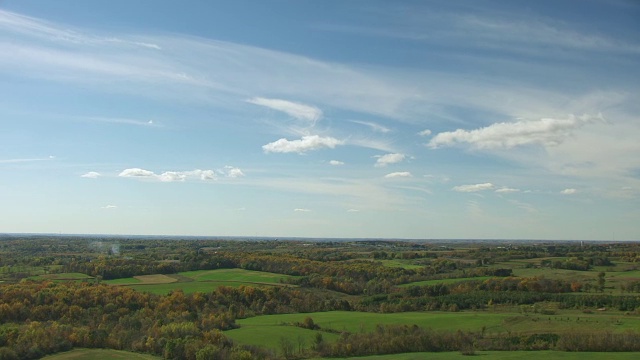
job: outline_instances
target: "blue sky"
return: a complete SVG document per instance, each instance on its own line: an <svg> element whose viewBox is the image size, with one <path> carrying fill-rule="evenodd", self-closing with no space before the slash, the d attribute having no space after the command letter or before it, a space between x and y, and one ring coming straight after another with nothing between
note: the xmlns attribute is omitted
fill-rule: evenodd
<svg viewBox="0 0 640 360"><path fill-rule="evenodd" d="M640 3L629 1L296 1L4 0L0 6L0 232L328 237L557 239L640 240Z"/></svg>

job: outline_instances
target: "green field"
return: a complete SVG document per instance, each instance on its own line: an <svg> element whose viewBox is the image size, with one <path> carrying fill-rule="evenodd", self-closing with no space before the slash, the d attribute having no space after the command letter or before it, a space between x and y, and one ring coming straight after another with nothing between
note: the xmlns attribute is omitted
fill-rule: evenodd
<svg viewBox="0 0 640 360"><path fill-rule="evenodd" d="M128 285L140 283L142 282L141 280L134 278L122 278L120 279L103 280L104 283L112 285Z"/></svg>
<svg viewBox="0 0 640 360"><path fill-rule="evenodd" d="M421 265L416 265L411 263L411 260L405 260L395 259L393 260L376 260L383 264L384 266L391 267L399 267L407 269L411 269L421 268L425 267Z"/></svg>
<svg viewBox="0 0 640 360"><path fill-rule="evenodd" d="M173 275L156 275L142 276L110 280L104 282L113 285L129 286L137 291L148 292L163 295L175 290L180 289L186 293L203 292L209 292L214 290L220 286L239 287L244 285L259 286L290 286L281 283L281 281L292 276L279 274L239 269L220 269L216 270L204 270L184 272ZM162 279L171 278L172 282L166 281Z"/></svg>
<svg viewBox="0 0 640 360"><path fill-rule="evenodd" d="M39 281L45 280L62 281L67 281L67 280L71 281L84 280L92 279L94 278L86 274L78 273L58 273L54 274L45 274L36 276L31 278L31 279Z"/></svg>
<svg viewBox="0 0 640 360"><path fill-rule="evenodd" d="M177 274L198 281L224 281L237 282L278 284L283 279L289 278L292 276L287 275L264 272L247 270L234 268L234 269L205 270L184 272Z"/></svg>
<svg viewBox="0 0 640 360"><path fill-rule="evenodd" d="M518 360L522 359L529 360L539 359L552 360L599 360L603 359L612 360L636 360L640 354L631 352L613 353L581 352L538 351L480 351L473 356L463 355L458 352L428 353L412 353L358 357L352 357L347 359L356 360L459 360L475 358L485 360Z"/></svg>
<svg viewBox="0 0 640 360"><path fill-rule="evenodd" d="M449 284L456 283L464 281L470 281L474 280L478 281L482 281L493 278L493 276L483 276L481 277L476 277L456 278L440 279L434 280L430 280L415 282L399 285L399 287L420 286L434 285L441 284Z"/></svg>
<svg viewBox="0 0 640 360"><path fill-rule="evenodd" d="M375 329L376 324L387 325L397 324L408 325L417 325L424 328L452 331L460 330L471 331L480 331L484 328L487 333L503 333L507 332L524 334L535 333L575 331L575 328L606 331L615 331L636 330L640 328L640 317L601 313L593 314L586 314L576 311L566 311L557 315L521 314L514 312L411 312L386 314L357 312L332 311L316 313L296 314L268 315L236 320L241 329L236 329L228 336L241 336L243 342L251 338L244 339L244 329L259 327L277 327L282 328L282 324L289 324L303 321L306 317L310 317L323 329L332 329L337 331L360 332L369 332Z"/></svg>
<svg viewBox="0 0 640 360"><path fill-rule="evenodd" d="M110 360L114 359L151 360L162 359L151 355L115 350L103 349L75 349L70 351L52 355L43 357L42 359L51 360Z"/></svg>
<svg viewBox="0 0 640 360"><path fill-rule="evenodd" d="M332 342L338 339L338 334L315 331L295 326L279 325L244 325L241 328L225 331L225 335L234 340L234 342L243 345L247 345L262 346L276 351L280 351L280 343L283 339L287 339L293 343L296 347L300 346L306 349L310 347L317 333L321 333L324 340Z"/></svg>

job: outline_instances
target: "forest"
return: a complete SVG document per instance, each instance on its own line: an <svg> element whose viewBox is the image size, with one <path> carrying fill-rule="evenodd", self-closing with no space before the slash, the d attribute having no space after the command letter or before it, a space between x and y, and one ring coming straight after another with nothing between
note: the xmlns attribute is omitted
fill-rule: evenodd
<svg viewBox="0 0 640 360"><path fill-rule="evenodd" d="M458 352L469 356L484 351L640 352L640 244L635 242L527 241L457 241L258 239L84 237L80 236L2 235L0 245L0 359L33 359L78 348L114 349L148 354L167 359L286 359L331 358L416 352ZM328 320L332 313L359 325L359 329L337 324L339 320ZM251 332L263 319L261 336ZM445 319L439 327L435 317Z"/></svg>

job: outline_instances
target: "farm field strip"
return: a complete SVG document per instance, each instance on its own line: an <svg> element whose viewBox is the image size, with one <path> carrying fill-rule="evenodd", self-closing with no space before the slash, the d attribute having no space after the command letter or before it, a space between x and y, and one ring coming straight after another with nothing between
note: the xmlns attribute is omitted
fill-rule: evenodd
<svg viewBox="0 0 640 360"><path fill-rule="evenodd" d="M161 358L150 355L117 350L99 349L75 349L70 351L60 353L43 357L44 360L114 360L118 359L129 360L127 359L136 360L152 360L161 359Z"/></svg>
<svg viewBox="0 0 640 360"><path fill-rule="evenodd" d="M577 327L582 330L591 330L621 332L640 328L640 317L612 314L585 314L577 312L561 313L557 315L525 314L520 314L516 312L411 312L386 314L376 313L334 311L326 312L299 314L266 315L236 320L241 327L245 326L260 327L303 322L306 317L311 317L315 323L323 329L329 329L352 332L373 331L376 325L414 325L435 330L454 331L458 330L471 331L480 331L484 328L487 333L496 333L511 332L524 334L575 331Z"/></svg>
<svg viewBox="0 0 640 360"><path fill-rule="evenodd" d="M333 359L368 360L422 360L426 359L433 360L462 360L477 357L481 359L502 360L535 360L539 359L552 360L598 360L602 359L615 360L634 360L638 358L638 353L630 352L609 353L589 352L572 352L550 351L477 351L474 356L463 355L459 352L451 352L429 353L425 352L384 355L378 355L362 357L338 358Z"/></svg>

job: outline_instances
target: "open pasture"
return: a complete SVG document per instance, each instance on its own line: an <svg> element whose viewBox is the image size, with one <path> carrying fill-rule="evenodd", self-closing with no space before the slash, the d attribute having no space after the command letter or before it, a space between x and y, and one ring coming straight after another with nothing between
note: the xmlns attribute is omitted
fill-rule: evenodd
<svg viewBox="0 0 640 360"><path fill-rule="evenodd" d="M290 286L281 283L281 280L291 276L266 272L253 271L241 269L218 269L216 270L206 270L183 272L172 275L160 275L162 274L137 276L130 278L117 279L105 281L105 283L114 285L129 286L138 291L147 292L163 295L175 290L180 289L186 293L203 292L209 292L214 290L220 286L239 287L244 285L257 286Z"/></svg>
<svg viewBox="0 0 640 360"><path fill-rule="evenodd" d="M84 280L95 279L88 275L80 273L57 273L55 274L45 274L32 277L33 280L42 281L42 280L63 281L73 281Z"/></svg>
<svg viewBox="0 0 640 360"><path fill-rule="evenodd" d="M43 357L42 359L49 360L114 360L118 359L129 360L127 359L136 360L153 360L161 358L150 355L116 350L104 349L75 349L73 350Z"/></svg>
<svg viewBox="0 0 640 360"><path fill-rule="evenodd" d="M300 327L288 325L278 325L259 324L255 325L247 325L240 328L223 332L236 343L244 345L262 346L273 350L277 352L280 350L283 339L290 341L296 347L309 348L312 344L317 334L320 333L325 341L332 342L336 340L339 336L338 334L306 329Z"/></svg>
<svg viewBox="0 0 640 360"><path fill-rule="evenodd" d="M384 355L378 355L362 357L353 357L347 358L353 360L421 360L425 359L434 360L467 360L470 358L477 358L485 360L535 360L539 359L552 360L598 360L602 359L615 360L628 360L637 359L638 353L629 352L609 353L587 352L536 351L477 351L474 356L463 355L459 352L423 353L411 353Z"/></svg>
<svg viewBox="0 0 640 360"><path fill-rule="evenodd" d="M279 284L282 279L288 278L292 276L287 275L256 271L235 268L233 269L228 269L206 270L184 272L177 274L198 281L214 281L221 282L225 281L234 282L257 283Z"/></svg>
<svg viewBox="0 0 640 360"><path fill-rule="evenodd" d="M454 278L442 279L430 280L415 282L399 285L399 287L422 286L428 286L440 284L449 284L456 283L464 281L483 281L494 277L492 276L484 276L480 277L476 277Z"/></svg>
<svg viewBox="0 0 640 360"><path fill-rule="evenodd" d="M394 260L375 260L377 261L388 267L398 267L406 269L412 269L421 268L424 266L420 265L413 264L411 260L392 259Z"/></svg>
<svg viewBox="0 0 640 360"><path fill-rule="evenodd" d="M378 313L348 312L341 311L297 314L268 315L238 320L237 321L241 328L233 331L238 331L245 327L274 326L303 322L306 317L311 317L315 323L323 330L331 329L336 331L359 332L369 332L374 330L376 325L414 325L435 330L455 331L459 330L468 331L484 331L488 333L503 333L507 332L523 334L542 333L562 333L578 329L582 331L587 330L617 332L640 329L640 317L615 313L602 313L586 314L576 311L569 311L561 312L557 315L525 314L517 313L514 308L513 312L413 312L382 314Z"/></svg>

